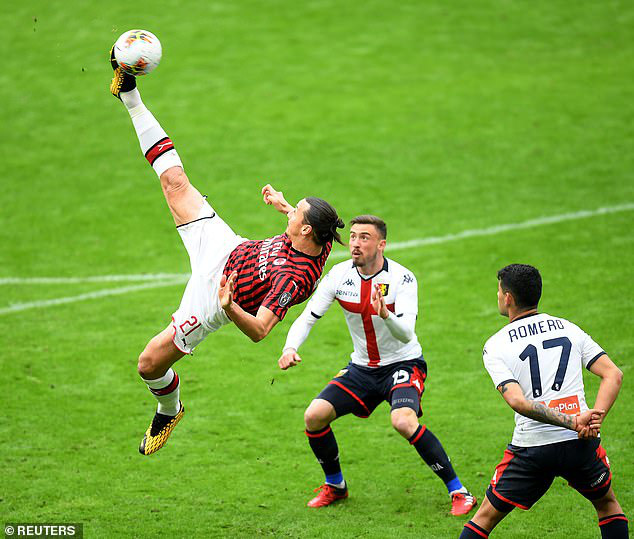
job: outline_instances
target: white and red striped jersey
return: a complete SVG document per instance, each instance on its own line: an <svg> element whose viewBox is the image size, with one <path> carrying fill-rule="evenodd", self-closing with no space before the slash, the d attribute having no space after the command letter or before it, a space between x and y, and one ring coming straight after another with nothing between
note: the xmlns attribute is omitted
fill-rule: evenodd
<svg viewBox="0 0 634 539"><path fill-rule="evenodd" d="M401 361L417 358L422 355L422 349L414 332L414 328L418 310L418 297L417 282L412 272L403 266L390 259L384 258L384 264L379 272L371 276L363 276L350 260L335 265L323 279L308 303L304 311L289 330L285 347L297 349L303 343L315 321L323 316L333 302L337 301L343 309L354 348L350 360L355 364L368 367L378 367ZM382 319L375 311L371 303L372 290L376 284L380 284L390 315L388 321ZM390 321L393 329L388 328Z"/></svg>
<svg viewBox="0 0 634 539"><path fill-rule="evenodd" d="M519 383L526 399L540 402L563 413L575 414L588 410L585 397L583 378L583 368L589 368L604 353L601 347L587 334L572 322L543 313L521 316L501 329L486 342L483 352L484 364L496 387L506 382L513 381ZM565 428L540 422L516 413L515 418L516 425L512 441L514 445L525 447L544 445L577 438L577 432Z"/></svg>

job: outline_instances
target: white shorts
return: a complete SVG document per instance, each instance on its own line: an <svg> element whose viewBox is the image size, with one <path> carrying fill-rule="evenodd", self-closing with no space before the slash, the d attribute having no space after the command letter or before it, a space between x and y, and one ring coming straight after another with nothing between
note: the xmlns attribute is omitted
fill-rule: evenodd
<svg viewBox="0 0 634 539"><path fill-rule="evenodd" d="M184 353L191 354L194 348L209 334L231 321L220 305L218 295L219 283L226 263L231 252L246 239L239 236L220 218L209 204L205 201L196 220L176 227L189 255L192 274L186 286L179 308L172 316L172 325L174 330L173 341L176 347Z"/></svg>

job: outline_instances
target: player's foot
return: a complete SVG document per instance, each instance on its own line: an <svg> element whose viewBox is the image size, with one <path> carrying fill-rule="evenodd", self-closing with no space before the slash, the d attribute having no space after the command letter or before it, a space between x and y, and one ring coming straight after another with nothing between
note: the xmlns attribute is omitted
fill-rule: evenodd
<svg viewBox="0 0 634 539"><path fill-rule="evenodd" d="M309 501L307 506L314 508L327 506L337 501L348 497L348 491L347 487L342 488L338 488L328 484L325 484L315 489L315 493L319 491L318 495Z"/></svg>
<svg viewBox="0 0 634 539"><path fill-rule="evenodd" d="M139 447L139 452L144 455L149 455L157 451L164 446L176 424L180 421L184 413L184 406L179 402L180 408L178 413L174 416L170 416L162 414L156 413L150 426L149 426Z"/></svg>
<svg viewBox="0 0 634 539"><path fill-rule="evenodd" d="M114 44L110 52L110 62L113 69L114 73L110 86L111 93L116 97L120 99L120 93L130 91L136 88L136 77L133 76L126 73L119 67L114 54Z"/></svg>
<svg viewBox="0 0 634 539"><path fill-rule="evenodd" d="M468 514L477 504L477 499L471 493L467 492L466 493L460 492L454 492L451 496L451 514L456 516Z"/></svg>

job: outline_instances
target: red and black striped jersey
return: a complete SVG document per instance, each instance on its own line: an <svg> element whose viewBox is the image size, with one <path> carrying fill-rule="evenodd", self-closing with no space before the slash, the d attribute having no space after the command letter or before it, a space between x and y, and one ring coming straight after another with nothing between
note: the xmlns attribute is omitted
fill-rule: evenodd
<svg viewBox="0 0 634 539"><path fill-rule="evenodd" d="M264 240L246 241L238 245L231 253L223 271L227 278L234 270L238 274L234 296L234 301L249 314L256 315L260 306L266 307L282 320L291 306L303 302L311 295L317 284L332 246L332 242L327 242L319 256L311 256L294 249L290 238L285 233Z"/></svg>

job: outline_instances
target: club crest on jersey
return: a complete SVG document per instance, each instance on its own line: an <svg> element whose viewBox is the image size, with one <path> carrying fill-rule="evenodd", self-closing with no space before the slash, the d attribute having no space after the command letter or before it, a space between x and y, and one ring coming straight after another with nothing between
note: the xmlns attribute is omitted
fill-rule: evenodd
<svg viewBox="0 0 634 539"><path fill-rule="evenodd" d="M380 290L382 294L385 298L388 294L389 288L389 284L387 283L379 283L378 285Z"/></svg>
<svg viewBox="0 0 634 539"><path fill-rule="evenodd" d="M279 307L283 307L287 306L290 302L292 298L292 297L291 293L287 292L283 292L280 296L278 301Z"/></svg>
<svg viewBox="0 0 634 539"><path fill-rule="evenodd" d="M285 258L277 258L273 261L273 265L278 266L284 265L287 261L287 259Z"/></svg>

